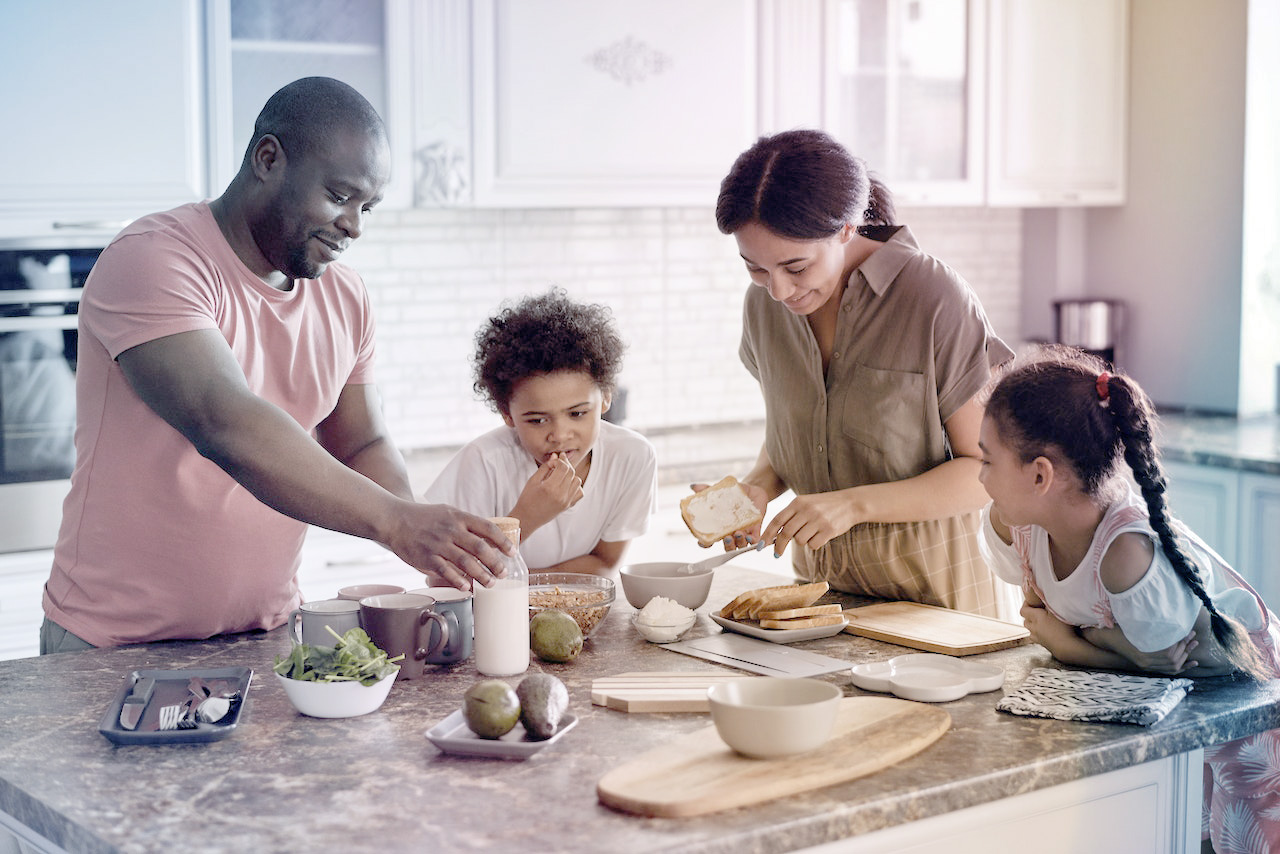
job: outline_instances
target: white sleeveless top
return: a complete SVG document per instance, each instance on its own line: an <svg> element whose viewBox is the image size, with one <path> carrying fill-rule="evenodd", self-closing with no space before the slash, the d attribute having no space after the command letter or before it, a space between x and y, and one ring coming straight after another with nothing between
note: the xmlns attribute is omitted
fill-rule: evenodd
<svg viewBox="0 0 1280 854"><path fill-rule="evenodd" d="M1080 627L1118 627L1139 651L1152 652L1170 647L1192 630L1202 603L1178 577L1150 525L1145 502L1130 488L1125 495L1106 510L1083 561L1062 580L1053 571L1047 532L1037 525L1011 528L1012 544L1005 544L995 532L990 519L991 504L983 508L980 547L995 573L1008 582L1031 587L1058 620ZM1199 569L1206 589L1219 611L1238 620L1247 630L1258 631L1264 627L1264 606L1254 590L1203 541L1179 521L1173 520L1174 530L1180 535L1183 551ZM1116 537L1125 532L1138 532L1150 538L1154 546L1153 562L1139 581L1122 593L1109 593L1099 576L1103 556Z"/></svg>

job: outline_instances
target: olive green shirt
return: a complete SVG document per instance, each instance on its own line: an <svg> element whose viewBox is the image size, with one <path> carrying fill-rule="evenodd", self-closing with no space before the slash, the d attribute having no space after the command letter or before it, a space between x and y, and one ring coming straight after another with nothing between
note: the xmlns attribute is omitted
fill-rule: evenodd
<svg viewBox="0 0 1280 854"><path fill-rule="evenodd" d="M766 406L766 449L777 476L796 494L812 494L914 477L950 459L944 423L983 388L995 367L1014 355L992 331L978 298L959 274L921 250L907 226L864 228L861 233L884 243L851 274L841 297L834 349L825 376L817 343L805 317L794 315L759 287L749 287L745 300L740 357L762 388ZM976 551L977 512L953 519L921 523L860 524L814 553L799 547L792 552L801 578L827 580L839 589L987 612L986 594L956 596L919 576L962 573L973 576L938 582L944 587L997 584ZM977 566L954 568L954 562L976 562ZM865 553L865 546L875 540L874 555ZM908 564L905 574L889 566Z"/></svg>

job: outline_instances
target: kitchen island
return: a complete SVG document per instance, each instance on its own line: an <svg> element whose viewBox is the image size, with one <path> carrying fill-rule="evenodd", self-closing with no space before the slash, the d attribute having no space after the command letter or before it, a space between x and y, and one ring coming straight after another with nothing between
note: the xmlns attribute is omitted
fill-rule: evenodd
<svg viewBox="0 0 1280 854"><path fill-rule="evenodd" d="M678 735L710 725L706 714L628 714L590 705L592 679L637 670L731 672L727 668L647 644L630 627L631 608L620 598L576 662L530 665L565 680L579 724L556 743L524 762L442 755L423 734L456 709L476 673L470 661L395 685L384 707L368 716L333 721L303 717L292 708L270 670L275 656L290 647L283 630L190 642L172 642L0 662L0 814L38 844L75 852L246 851L778 852L817 847L821 850L901 850L868 846L890 833L1062 789L1165 763L1181 771L1172 795L1178 826L1198 825L1200 748L1280 725L1280 687L1223 680L1196 688L1166 719L1152 727L1064 722L995 712L999 691L941 704L953 726L940 740L913 757L864 778L751 807L686 819L643 818L613 811L597 802L595 783L608 771ZM225 740L200 745L116 746L98 732L99 721L128 674L137 668L217 668L248 665L256 672L237 730ZM911 651L889 644L842 634L798 646L858 664ZM1034 667L1055 666L1042 647L1027 645L975 657L1006 668L1005 690L1012 690ZM707 607L717 607L745 589L779 583L776 577L729 565L718 570ZM1080 827L1092 851L1107 851L1114 827ZM1155 850L1183 850L1187 836L1176 829ZM823 676L859 696L846 672ZM703 608L695 633L717 632ZM830 595L823 601L864 602Z"/></svg>

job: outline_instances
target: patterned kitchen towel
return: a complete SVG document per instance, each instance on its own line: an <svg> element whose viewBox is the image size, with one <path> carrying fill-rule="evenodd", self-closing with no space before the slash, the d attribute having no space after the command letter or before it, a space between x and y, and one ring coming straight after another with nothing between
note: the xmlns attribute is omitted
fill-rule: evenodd
<svg viewBox="0 0 1280 854"><path fill-rule="evenodd" d="M1179 703L1194 684L1191 680L1134 676L1105 672L1072 671L1035 668L1021 686L998 702L997 709L1014 714L1046 717L1063 720L1117 722L1138 724L1148 726L1158 722Z"/></svg>

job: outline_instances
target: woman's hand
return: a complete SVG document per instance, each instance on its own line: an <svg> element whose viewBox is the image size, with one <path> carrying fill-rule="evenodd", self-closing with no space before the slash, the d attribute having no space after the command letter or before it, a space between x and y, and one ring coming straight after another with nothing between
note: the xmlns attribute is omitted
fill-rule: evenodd
<svg viewBox="0 0 1280 854"><path fill-rule="evenodd" d="M765 542L773 542L775 556L780 556L791 541L812 550L820 548L861 521L854 502L850 498L848 490L834 492L809 494L796 497L789 505L777 514L764 530L763 535Z"/></svg>

